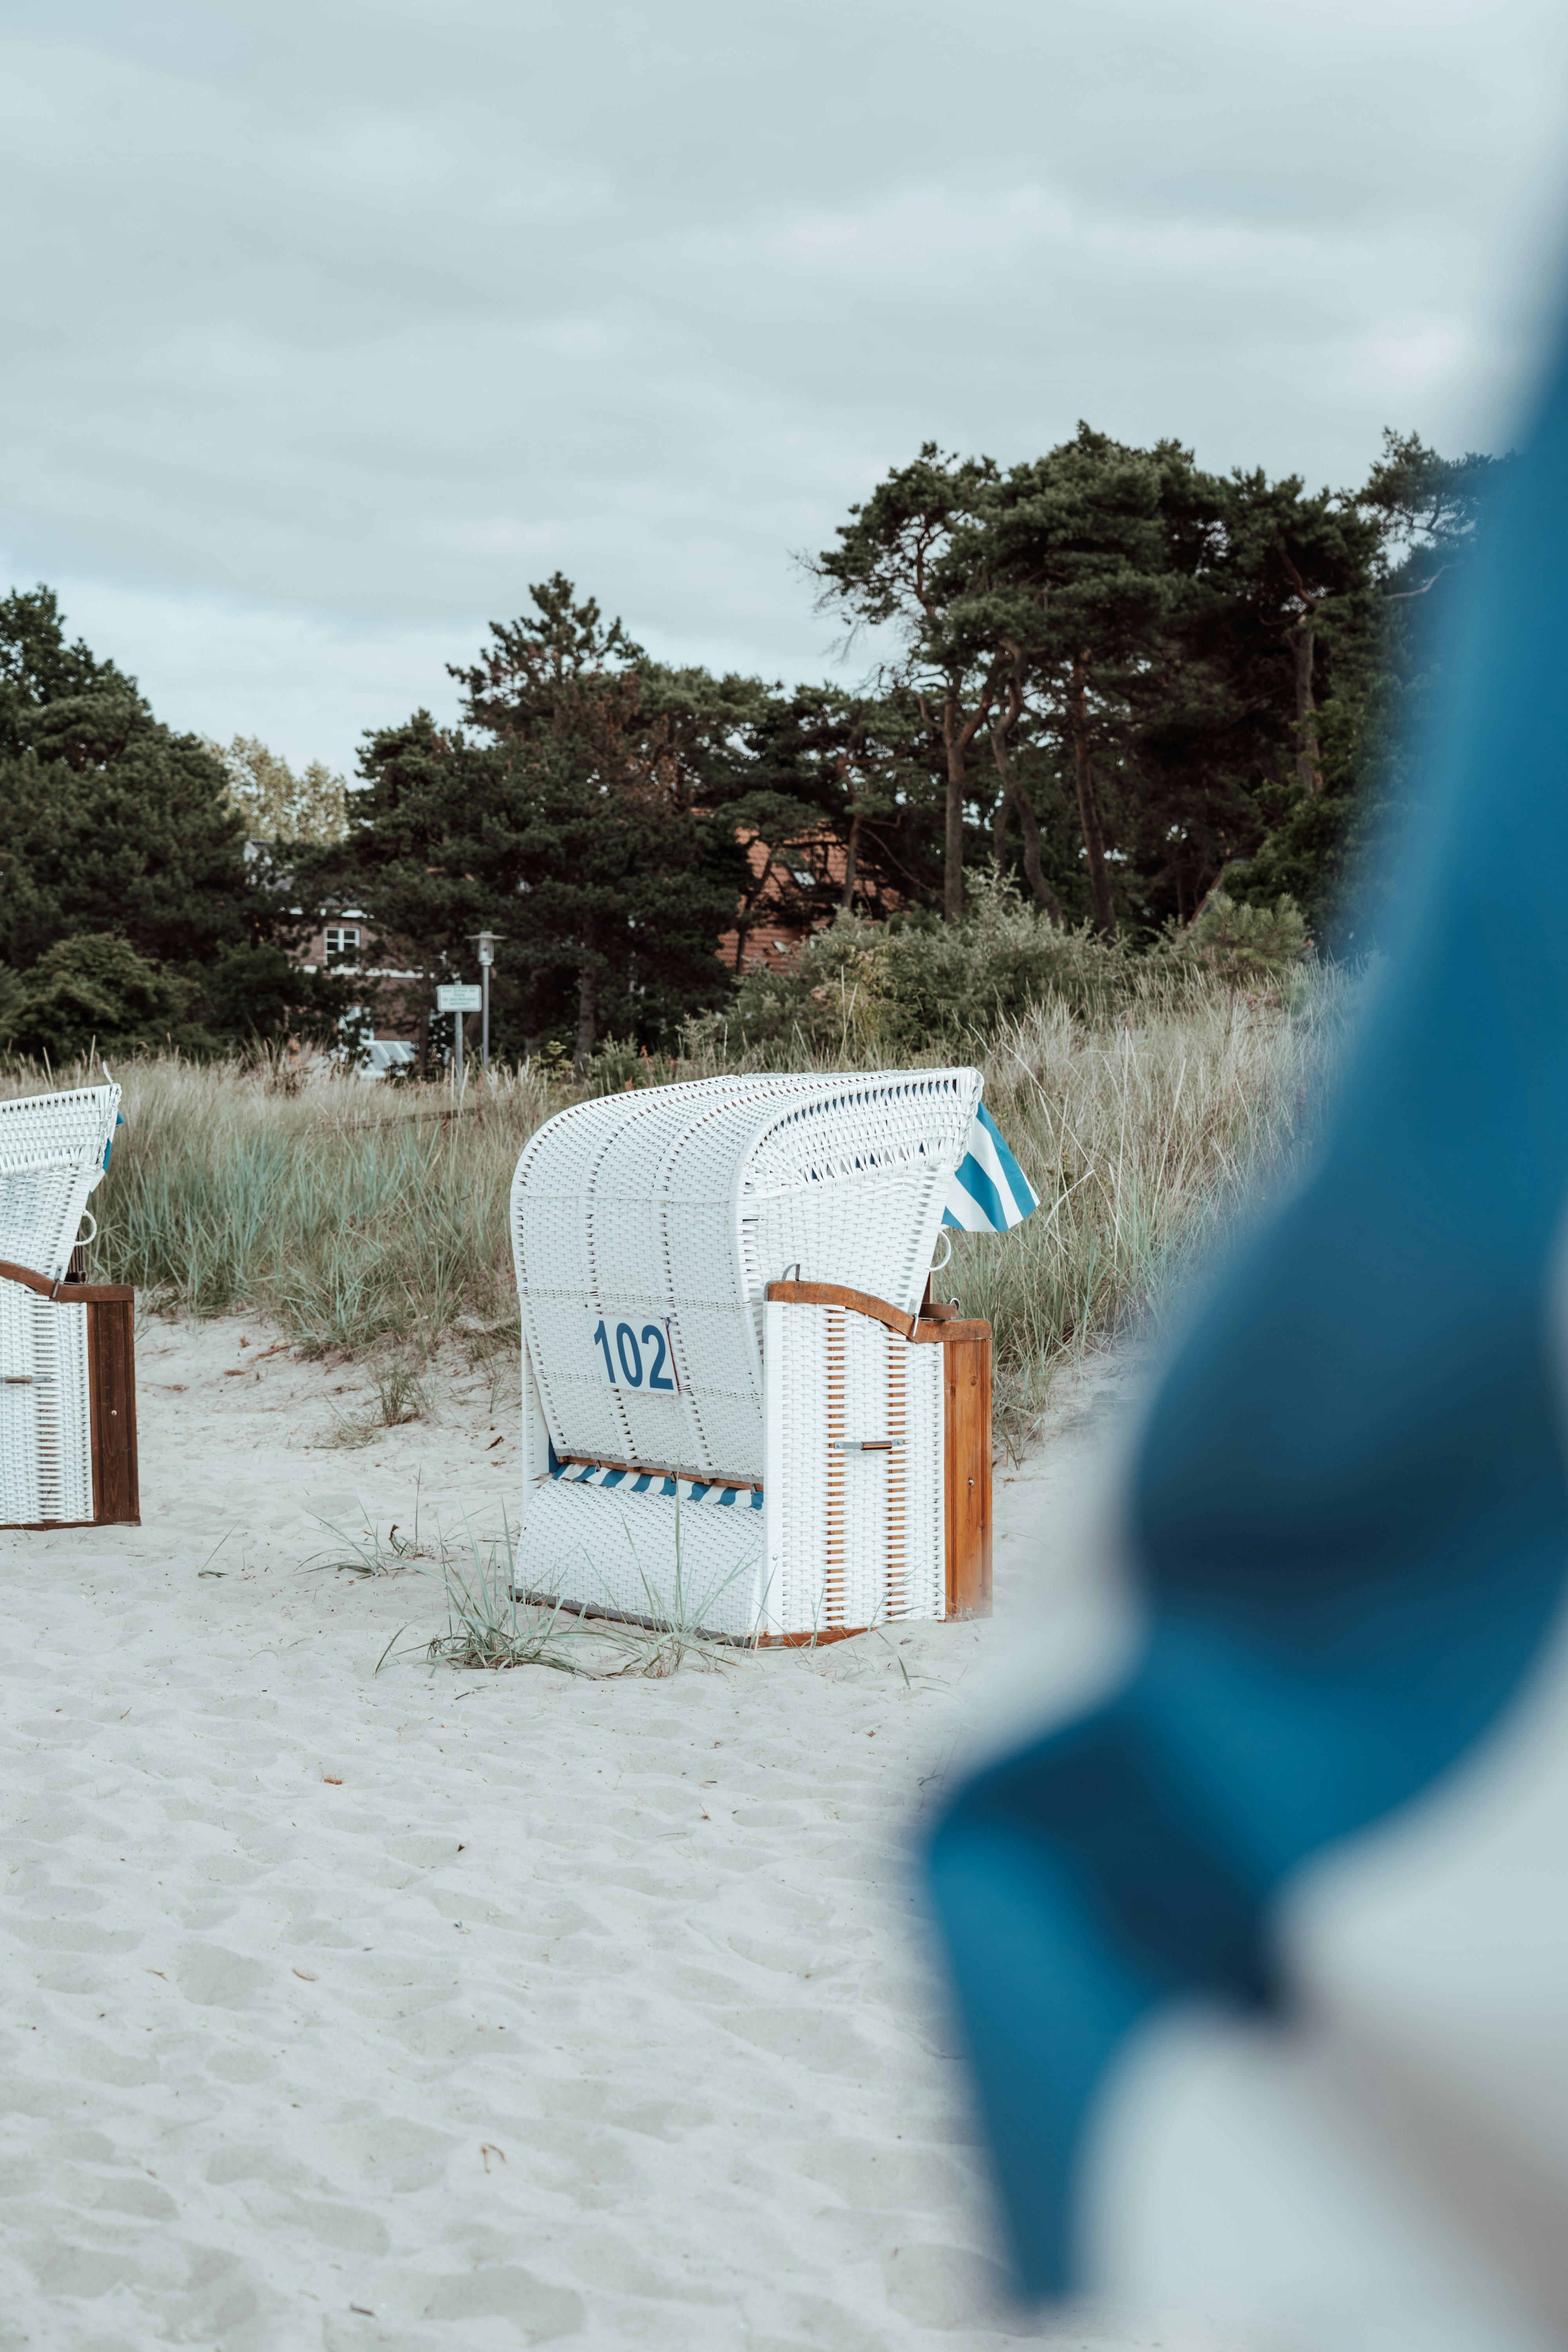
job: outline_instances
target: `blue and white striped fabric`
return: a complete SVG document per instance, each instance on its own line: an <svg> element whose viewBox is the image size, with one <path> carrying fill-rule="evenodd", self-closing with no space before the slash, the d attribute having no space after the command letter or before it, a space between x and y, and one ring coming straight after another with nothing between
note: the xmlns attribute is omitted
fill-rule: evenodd
<svg viewBox="0 0 1568 2352"><path fill-rule="evenodd" d="M763 1510L763 1497L761 1487L744 1487L651 1472L641 1474L630 1468L597 1464L562 1463L552 1458L552 1475L563 1483L587 1484L623 1490L630 1494L655 1494L670 1499Z"/></svg>
<svg viewBox="0 0 1568 2352"><path fill-rule="evenodd" d="M933 1838L932 1879L1020 2276L1036 2294L1095 2285L1145 2306L1248 2309L1339 2352L1531 2352L1568 2342L1568 368L1562 368L1496 513L1447 652L1450 684L1407 772L1420 782L1419 832L1405 845L1397 926L1314 1167L1239 1255L1188 1333L1148 1412L1118 1516L1140 1625L1120 1677L1085 1713L1040 1731L959 1789Z"/></svg>
<svg viewBox="0 0 1568 2352"><path fill-rule="evenodd" d="M1039 1200L982 1102L973 1122L966 1151L952 1180L942 1216L942 1225L971 1232L1004 1233L1017 1225L1039 1205Z"/></svg>

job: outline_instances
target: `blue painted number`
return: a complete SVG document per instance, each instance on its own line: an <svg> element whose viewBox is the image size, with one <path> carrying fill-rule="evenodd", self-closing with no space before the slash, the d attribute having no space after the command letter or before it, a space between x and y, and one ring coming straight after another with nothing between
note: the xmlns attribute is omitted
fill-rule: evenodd
<svg viewBox="0 0 1568 2352"><path fill-rule="evenodd" d="M645 1327L641 1335L644 1343L652 1340L658 1348L658 1353L648 1376L648 1386L651 1391L675 1392L676 1382L665 1374L667 1349L665 1332L658 1324L650 1323Z"/></svg>
<svg viewBox="0 0 1568 2352"><path fill-rule="evenodd" d="M616 1326L616 1345L626 1385L635 1389L642 1386L643 1368L640 1351L636 1333L628 1323L621 1322Z"/></svg>
<svg viewBox="0 0 1568 2352"><path fill-rule="evenodd" d="M601 1353L606 1382L612 1387L673 1394L679 1391L668 1324L661 1320L645 1322L640 1330L628 1320L613 1320L613 1309L609 1316L601 1316L593 1331L593 1342Z"/></svg>

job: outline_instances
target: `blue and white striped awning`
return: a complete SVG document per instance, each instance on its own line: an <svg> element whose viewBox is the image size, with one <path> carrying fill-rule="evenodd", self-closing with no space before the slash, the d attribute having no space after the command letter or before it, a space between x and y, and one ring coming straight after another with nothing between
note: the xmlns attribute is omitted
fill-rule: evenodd
<svg viewBox="0 0 1568 2352"><path fill-rule="evenodd" d="M1003 1233L1017 1225L1039 1205L1038 1198L983 1103L978 1107L971 1129L967 1150L951 1181L942 1223L970 1232Z"/></svg>
<svg viewBox="0 0 1568 2352"><path fill-rule="evenodd" d="M562 1462L552 1454L552 1475L563 1483L588 1484L632 1494L649 1494L687 1502L704 1502L760 1511L764 1507L762 1488L742 1486L721 1481L708 1481L657 1472L642 1473L623 1465Z"/></svg>

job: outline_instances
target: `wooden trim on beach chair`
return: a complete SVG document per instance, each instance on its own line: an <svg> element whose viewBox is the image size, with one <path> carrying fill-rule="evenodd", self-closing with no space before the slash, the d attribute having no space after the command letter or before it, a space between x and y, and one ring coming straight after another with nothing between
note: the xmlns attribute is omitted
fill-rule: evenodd
<svg viewBox="0 0 1568 2352"><path fill-rule="evenodd" d="M35 1292L52 1299L57 1297L64 1277L52 1279L40 1275L34 1270L12 1262L0 1260L0 1277L13 1280Z"/></svg>
<svg viewBox="0 0 1568 2352"><path fill-rule="evenodd" d="M727 1475L710 1475L647 1463L631 1463L598 1454L569 1453L556 1458L564 1465L618 1471L634 1477L683 1480L697 1486L721 1486L740 1492L756 1492L762 1482Z"/></svg>
<svg viewBox="0 0 1568 2352"><path fill-rule="evenodd" d="M840 1307L879 1321L907 1340L914 1337L917 1318L871 1294L832 1283L781 1280L769 1283L764 1297L773 1303Z"/></svg>
<svg viewBox="0 0 1568 2352"><path fill-rule="evenodd" d="M140 1524L134 1357L134 1291L119 1286L77 1286L88 1307L88 1352L91 1423L91 1459L95 1525Z"/></svg>
<svg viewBox="0 0 1568 2352"><path fill-rule="evenodd" d="M0 1260L0 1278L13 1280L58 1305L88 1305L134 1300L135 1293L132 1286L91 1284L73 1281L64 1276L54 1279L15 1263Z"/></svg>
<svg viewBox="0 0 1568 2352"><path fill-rule="evenodd" d="M992 1391L992 1331L986 1321L968 1321L935 1326L931 1336L940 1337L944 1349L943 1373L946 1541L946 1615L952 1620L992 1614L993 1533Z"/></svg>
<svg viewBox="0 0 1568 2352"><path fill-rule="evenodd" d="M909 1342L949 1345L957 1340L991 1337L991 1324L980 1318L959 1319L952 1305L937 1305L914 1316L871 1294L847 1286L824 1282L778 1280L766 1285L765 1297L769 1302L839 1307L879 1321Z"/></svg>

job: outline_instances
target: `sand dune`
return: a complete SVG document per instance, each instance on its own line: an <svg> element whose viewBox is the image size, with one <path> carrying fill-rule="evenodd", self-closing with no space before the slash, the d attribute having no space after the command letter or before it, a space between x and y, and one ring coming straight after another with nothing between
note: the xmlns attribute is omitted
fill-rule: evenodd
<svg viewBox="0 0 1568 2352"><path fill-rule="evenodd" d="M953 2035L920 1925L910 1839L974 1724L987 1660L1039 1621L1058 1677L1089 1671L1106 1621L1081 1603L1058 1529L1085 1454L1083 1383L1039 1456L1000 1493L996 1618L656 1680L372 1669L400 1623L434 1624L436 1593L415 1573L368 1582L301 1566L329 1538L413 1516L488 1524L514 1501L510 1392L472 1373L439 1384L438 1415L353 1452L330 1443L363 1376L300 1365L260 1324L153 1324L142 1338L143 1528L0 1538L7 1885L0 2345L70 2352L189 2344L225 2352L511 2347L577 2336L597 2347L984 2347L1023 2339L1192 2352L1244 2343L1189 2321L1036 2320L1006 2304Z"/></svg>

